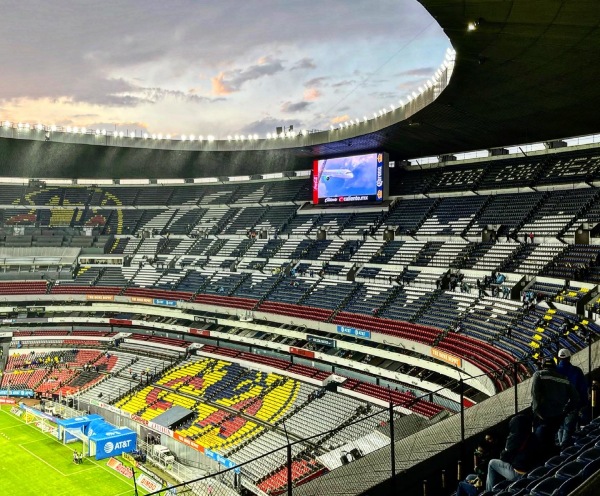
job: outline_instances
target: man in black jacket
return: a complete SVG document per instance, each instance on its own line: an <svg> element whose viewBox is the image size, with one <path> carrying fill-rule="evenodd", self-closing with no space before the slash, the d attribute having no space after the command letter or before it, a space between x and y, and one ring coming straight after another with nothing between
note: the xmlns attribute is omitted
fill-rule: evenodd
<svg viewBox="0 0 600 496"><path fill-rule="evenodd" d="M537 441L532 431L532 423L530 417L520 414L511 419L509 425L509 434L506 440L506 444L504 449L501 453L499 459L493 459L489 461L486 483L486 490L491 491L494 486L503 479L510 480L518 479L538 464L539 458L539 452L537 448Z"/></svg>
<svg viewBox="0 0 600 496"><path fill-rule="evenodd" d="M567 414L577 408L579 404L579 394L568 378L557 371L554 359L546 358L543 362L542 369L534 373L531 386L533 421L536 435L542 451L551 457L557 450L555 438Z"/></svg>

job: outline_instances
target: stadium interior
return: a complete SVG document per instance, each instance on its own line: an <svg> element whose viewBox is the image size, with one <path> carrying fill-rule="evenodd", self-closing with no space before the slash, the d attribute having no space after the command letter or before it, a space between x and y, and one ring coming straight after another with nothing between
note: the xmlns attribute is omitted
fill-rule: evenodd
<svg viewBox="0 0 600 496"><path fill-rule="evenodd" d="M9 125L0 127L0 347L1 395L27 391L43 402L57 404L62 414L98 413L114 423L137 431L139 452L153 458L153 445L167 446L175 462L154 461L183 494L314 495L454 494L456 483L473 470L473 451L480 436L493 429L503 440L510 417L531 407L531 378L542 362L566 347L592 384L600 364L600 147L597 136L574 141L568 137L596 132L594 66L583 76L571 74L590 52L599 19L589 19L590 39L565 21L567 15L584 27L585 7L557 1L569 12L529 25L543 1L519 11L517 2L422 2L450 36L457 55L449 86L430 104L400 118L389 114L362 132L357 126L296 138L302 143L162 143L144 140L121 143L118 136L84 135ZM600 423L594 420L576 433L573 444L516 482L501 484L488 494L536 495L591 494L599 487ZM383 201L329 206L314 204L313 160L368 152L389 153L389 190ZM515 102L489 116L520 69L493 62L509 55L514 39L522 35L539 48L548 45L549 25L567 39L562 62L539 68L538 79L515 93ZM559 119L539 119L545 101L568 87L554 109ZM536 83L564 74L548 92L534 96ZM479 39L466 32L467 19L475 19L485 36ZM485 156L457 159L456 153L489 148ZM479 98L470 99L473 87L491 80ZM525 66L534 55L528 52L513 60ZM542 145L516 147L526 136ZM512 26L519 31L503 38L496 35ZM434 161L412 160L426 154L440 157Z"/></svg>

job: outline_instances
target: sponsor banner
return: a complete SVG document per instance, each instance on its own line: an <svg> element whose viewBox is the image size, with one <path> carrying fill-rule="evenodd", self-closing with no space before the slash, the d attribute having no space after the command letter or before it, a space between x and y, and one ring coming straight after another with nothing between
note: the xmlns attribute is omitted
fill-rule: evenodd
<svg viewBox="0 0 600 496"><path fill-rule="evenodd" d="M0 396L19 397L32 397L34 396L34 392L33 390L23 389L0 389Z"/></svg>
<svg viewBox="0 0 600 496"><path fill-rule="evenodd" d="M87 294L85 299L92 301L114 301L114 295L94 294Z"/></svg>
<svg viewBox="0 0 600 496"><path fill-rule="evenodd" d="M162 489L162 484L158 482L143 473L142 472L136 480L138 485L151 492L154 492Z"/></svg>
<svg viewBox="0 0 600 496"><path fill-rule="evenodd" d="M13 307L13 312L17 313L28 312L43 312L45 311L45 307L41 306L29 306L27 307L23 306L19 306L17 307Z"/></svg>
<svg viewBox="0 0 600 496"><path fill-rule="evenodd" d="M337 344L336 340L319 336L316 336L307 334L306 339L310 342L319 345L327 346L330 347L335 348Z"/></svg>
<svg viewBox="0 0 600 496"><path fill-rule="evenodd" d="M133 456L128 453L123 453L122 456L123 459L127 461L136 468L138 465L138 463Z"/></svg>
<svg viewBox="0 0 600 496"><path fill-rule="evenodd" d="M133 296L129 298L132 303L134 303L153 304L153 300L152 298L140 297Z"/></svg>
<svg viewBox="0 0 600 496"><path fill-rule="evenodd" d="M130 413L123 410L121 410L114 406L109 404L106 404L102 402L97 400L91 399L90 404L96 405L108 410L121 416L123 416L130 417Z"/></svg>
<svg viewBox="0 0 600 496"><path fill-rule="evenodd" d="M169 436L169 437L173 437L173 431L164 426L161 425L153 422L152 421L148 421L147 426L152 429L156 431Z"/></svg>
<svg viewBox="0 0 600 496"><path fill-rule="evenodd" d="M210 331L208 330L199 329L195 328L190 328L189 330L191 334L208 337L209 335L210 337Z"/></svg>
<svg viewBox="0 0 600 496"><path fill-rule="evenodd" d="M111 319L113 318L109 319L109 324L113 325L124 326L131 326L132 324L132 320L126 319Z"/></svg>
<svg viewBox="0 0 600 496"><path fill-rule="evenodd" d="M157 298L153 299L153 304L157 305L174 307L177 306L177 302L173 300L161 299L155 299Z"/></svg>
<svg viewBox="0 0 600 496"><path fill-rule="evenodd" d="M445 351L441 350L437 348L431 348L431 355L435 358L455 366L455 367L462 368L462 359Z"/></svg>
<svg viewBox="0 0 600 496"><path fill-rule="evenodd" d="M124 476L128 478L133 478L133 472L132 468L126 467L120 462L114 458L110 457L107 463L107 466L115 470L120 473Z"/></svg>
<svg viewBox="0 0 600 496"><path fill-rule="evenodd" d="M96 440L96 459L99 460L105 458L119 455L123 453L135 450L136 446L135 433L132 432L124 435L120 435L112 440L108 437Z"/></svg>
<svg viewBox="0 0 600 496"><path fill-rule="evenodd" d="M16 400L12 398L4 398L0 397L0 404L15 404L16 402Z"/></svg>
<svg viewBox="0 0 600 496"><path fill-rule="evenodd" d="M216 461L221 465L227 468L233 468L236 473L240 473L240 469L236 467L236 464L232 461L217 453L209 449L205 448L204 452L206 456Z"/></svg>
<svg viewBox="0 0 600 496"><path fill-rule="evenodd" d="M215 318L201 316L194 316L194 321L199 322L201 322L211 324L217 324L219 319Z"/></svg>
<svg viewBox="0 0 600 496"><path fill-rule="evenodd" d="M183 436L176 432L174 432L173 437L175 439L189 447L195 450L203 453L204 452L204 448L196 443L192 440L188 438Z"/></svg>
<svg viewBox="0 0 600 496"><path fill-rule="evenodd" d="M301 356L309 358L314 358L315 356L314 352L310 350L306 350L301 348L293 347L289 347L289 352L295 355Z"/></svg>
<svg viewBox="0 0 600 496"><path fill-rule="evenodd" d="M148 426L148 421L137 415L132 415L131 418L133 420L136 422L146 426Z"/></svg>
<svg viewBox="0 0 600 496"><path fill-rule="evenodd" d="M358 329L351 327L341 325L337 325L337 332L341 334L345 334L365 339L371 339L371 332L367 330Z"/></svg>

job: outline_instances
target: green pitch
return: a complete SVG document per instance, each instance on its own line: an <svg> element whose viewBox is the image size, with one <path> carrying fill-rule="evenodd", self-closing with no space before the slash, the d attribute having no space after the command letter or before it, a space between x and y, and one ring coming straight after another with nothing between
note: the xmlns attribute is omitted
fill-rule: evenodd
<svg viewBox="0 0 600 496"><path fill-rule="evenodd" d="M42 432L33 425L28 425L10 412L10 405L1 405L0 410L0 477L3 494L13 494L23 496L41 496L45 495L62 496L119 496L134 495L134 482L106 465L107 460L96 461L87 457L82 464L74 464L73 459L73 450L82 451L81 441L64 445L55 438ZM147 493L138 489L140 496Z"/></svg>

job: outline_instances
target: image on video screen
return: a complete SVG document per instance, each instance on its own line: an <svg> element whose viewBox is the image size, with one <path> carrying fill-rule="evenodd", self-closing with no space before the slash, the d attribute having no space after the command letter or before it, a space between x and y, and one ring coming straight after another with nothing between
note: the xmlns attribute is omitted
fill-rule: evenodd
<svg viewBox="0 0 600 496"><path fill-rule="evenodd" d="M377 153L370 154L322 160L318 162L318 198L364 195L375 195L378 189L377 182Z"/></svg>

